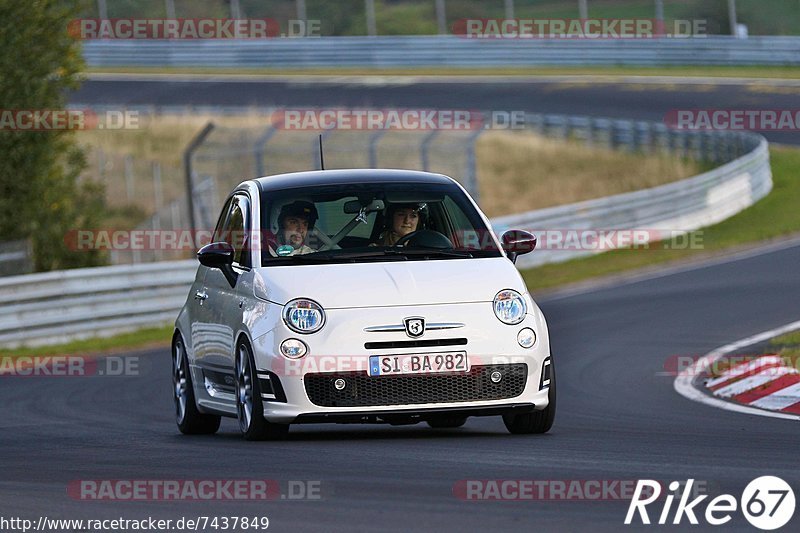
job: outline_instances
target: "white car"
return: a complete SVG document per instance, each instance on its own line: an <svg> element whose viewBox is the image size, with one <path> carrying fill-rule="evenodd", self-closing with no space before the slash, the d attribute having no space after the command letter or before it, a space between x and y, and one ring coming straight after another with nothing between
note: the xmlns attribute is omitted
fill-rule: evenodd
<svg viewBox="0 0 800 533"><path fill-rule="evenodd" d="M508 231L499 240L475 203L457 182L443 175L403 170L326 170L277 175L243 182L227 197L211 243L198 251L200 265L186 302L177 319L172 344L174 395L178 428L185 434L216 433L222 416L237 417L243 437L252 440L284 437L293 423L370 423L411 424L423 421L435 428L459 427L471 416L500 415L511 433L543 433L549 430L555 417L555 377L546 322L514 264L517 255L534 249L536 238L524 231Z"/></svg>

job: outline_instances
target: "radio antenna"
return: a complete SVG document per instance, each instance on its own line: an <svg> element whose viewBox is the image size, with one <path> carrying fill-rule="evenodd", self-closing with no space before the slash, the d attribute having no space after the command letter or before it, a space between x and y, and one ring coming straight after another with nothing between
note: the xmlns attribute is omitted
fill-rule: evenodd
<svg viewBox="0 0 800 533"><path fill-rule="evenodd" d="M325 170L324 164L323 147L322 138L322 134L319 134L319 148L320 162L321 170Z"/></svg>

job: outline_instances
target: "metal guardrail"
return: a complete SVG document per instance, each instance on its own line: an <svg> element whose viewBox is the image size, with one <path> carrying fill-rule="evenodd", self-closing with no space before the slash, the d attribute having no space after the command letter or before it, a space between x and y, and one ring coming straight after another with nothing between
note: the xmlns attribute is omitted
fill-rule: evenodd
<svg viewBox="0 0 800 533"><path fill-rule="evenodd" d="M744 209L767 194L773 188L767 142L762 136L749 133L709 133L666 130L663 124L547 115L530 115L528 119L534 129L549 136L578 139L595 144L647 151L663 150L723 162L720 167L695 177L661 186L629 193L493 219L493 229L499 233L507 228L539 230L552 228L558 230L666 229L672 231L691 231L722 220ZM185 300L197 266L194 260L82 269L0 278L0 346L52 344L76 338L110 334L172 321ZM592 253L584 250L555 251L540 250L519 258L518 267L525 268L548 262L557 262Z"/></svg>
<svg viewBox="0 0 800 533"><path fill-rule="evenodd" d="M164 323L175 319L178 310L187 296L189 286L197 269L196 260L77 269L0 278L0 300L4 302L0 309L0 346L14 347L21 345L33 346L63 342L86 337L103 336Z"/></svg>
<svg viewBox="0 0 800 533"><path fill-rule="evenodd" d="M535 234L541 231L579 232L586 230L604 231L631 230L646 230L646 234L678 235L717 223L743 210L768 194L772 187L772 178L767 140L759 135L747 134L742 139L751 149L748 153L711 171L677 182L633 192L493 219L492 226L498 234L507 229L525 229ZM597 253L597 251L572 249L566 250L541 249L518 258L518 268L529 268L547 263L560 262Z"/></svg>
<svg viewBox="0 0 800 533"><path fill-rule="evenodd" d="M492 39L465 38L452 36L323 37L317 38L281 38L258 40L172 40L88 41L82 51L89 67L153 66L168 67L282 68L341 67L386 68L399 67L487 67L591 65L634 66L687 65L800 65L800 38L791 36L768 36L739 39L728 36L714 36L687 38L620 39Z"/></svg>

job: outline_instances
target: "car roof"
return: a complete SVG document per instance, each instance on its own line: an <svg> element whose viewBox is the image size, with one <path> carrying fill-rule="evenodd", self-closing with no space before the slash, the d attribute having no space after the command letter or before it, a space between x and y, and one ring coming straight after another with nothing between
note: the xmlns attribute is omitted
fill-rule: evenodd
<svg viewBox="0 0 800 533"><path fill-rule="evenodd" d="M254 180L258 185L262 193L294 188L327 185L362 183L421 183L454 185L454 181L450 178L441 174L420 171L391 169L338 169L336 170L320 170L289 173L263 177Z"/></svg>

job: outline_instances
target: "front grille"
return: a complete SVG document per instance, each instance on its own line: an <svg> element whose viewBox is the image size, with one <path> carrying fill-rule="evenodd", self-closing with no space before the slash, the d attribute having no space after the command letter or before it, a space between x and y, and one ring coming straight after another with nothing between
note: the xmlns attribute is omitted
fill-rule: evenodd
<svg viewBox="0 0 800 533"><path fill-rule="evenodd" d="M527 365L523 363L518 364L475 366L467 373L388 376L369 376L366 372L352 373L339 373L307 374L304 378L306 392L311 402L319 406L328 407L348 407L459 402L507 399L519 396L525 388L527 377ZM340 391L335 389L333 383L338 377L346 380L346 387ZM490 381L490 374L499 370L502 374L501 382L495 384Z"/></svg>
<svg viewBox="0 0 800 533"><path fill-rule="evenodd" d="M364 344L366 350L377 350L395 348L435 347L440 346L450 346L467 345L467 338L453 338L451 339L436 339L414 340L379 341L368 342Z"/></svg>

